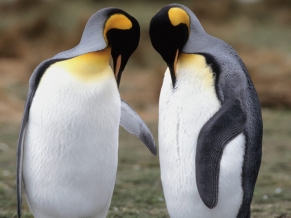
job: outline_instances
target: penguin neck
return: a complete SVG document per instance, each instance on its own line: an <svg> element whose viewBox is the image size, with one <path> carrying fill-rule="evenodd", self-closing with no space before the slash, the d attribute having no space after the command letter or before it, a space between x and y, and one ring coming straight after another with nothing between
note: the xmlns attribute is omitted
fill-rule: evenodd
<svg viewBox="0 0 291 218"><path fill-rule="evenodd" d="M208 66L206 60L204 56L197 54L187 54L182 52L179 57L177 64L177 82L182 76L183 78L183 74L187 74L186 77L187 79L192 78L194 78L195 83L197 87L199 86L201 91L202 90L208 90L213 89L214 85L214 80L213 73L211 67Z"/></svg>
<svg viewBox="0 0 291 218"><path fill-rule="evenodd" d="M111 48L106 48L106 49L99 51L87 53L76 57L58 62L57 61L54 65L61 68L69 73L74 76L84 81L89 81L100 75L104 72L104 73L108 71L110 56L111 58Z"/></svg>
<svg viewBox="0 0 291 218"><path fill-rule="evenodd" d="M184 9L187 10L187 11L190 17L190 32L188 40L184 46L182 52L189 53L193 53L201 51L204 48L208 46L208 41L210 36L207 33L202 26L200 22L194 13L187 8Z"/></svg>

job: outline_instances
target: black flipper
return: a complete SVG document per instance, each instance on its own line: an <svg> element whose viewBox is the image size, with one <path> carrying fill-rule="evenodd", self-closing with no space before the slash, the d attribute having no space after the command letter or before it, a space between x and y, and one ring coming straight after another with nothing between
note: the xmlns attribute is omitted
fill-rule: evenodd
<svg viewBox="0 0 291 218"><path fill-rule="evenodd" d="M20 133L17 150L17 173L16 178L17 196L17 213L19 218L21 217L21 213L22 195L22 169L23 151L23 146L25 131L28 118L28 110L25 109L23 120L21 127Z"/></svg>
<svg viewBox="0 0 291 218"><path fill-rule="evenodd" d="M16 178L17 198L17 213L19 218L21 217L22 194L22 173L23 153L23 145L25 136L25 132L28 120L31 103L34 96L35 90L30 90L28 96L25 107L23 116L22 121L19 138L18 140L17 153L17 173Z"/></svg>
<svg viewBox="0 0 291 218"><path fill-rule="evenodd" d="M247 117L243 107L241 92L243 84L240 79L239 73L235 75L233 74L228 77L225 87L223 88L224 100L220 109L210 120L208 120L201 130L198 137L196 152L196 180L198 191L203 202L209 208L213 208L217 205L218 197L218 188L219 170L220 162L224 147L226 146L228 142L244 131Z"/></svg>
<svg viewBox="0 0 291 218"><path fill-rule="evenodd" d="M139 116L125 101L121 99L121 112L120 125L126 130L130 133L138 137L147 147L153 155L156 155L157 153L154 139L152 134L147 126Z"/></svg>

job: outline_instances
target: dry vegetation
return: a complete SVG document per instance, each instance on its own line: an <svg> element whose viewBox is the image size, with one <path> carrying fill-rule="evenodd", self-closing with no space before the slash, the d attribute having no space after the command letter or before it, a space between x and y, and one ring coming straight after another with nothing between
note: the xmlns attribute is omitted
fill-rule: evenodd
<svg viewBox="0 0 291 218"><path fill-rule="evenodd" d="M122 77L120 91L123 98L128 101L149 124L156 138L157 134L158 100L164 72L166 66L160 57L151 46L148 34L148 27L151 17L163 6L172 2L166 0L156 1L102 1L98 0L76 1L63 1L16 0L12 1L0 1L0 218L15 216L15 149L24 102L26 97L28 80L35 67L43 60L49 58L59 52L71 48L78 43L85 24L89 17L96 11L104 7L112 6L122 8L137 18L141 26L141 44L130 60ZM254 3L243 3L232 0L200 0L190 1L182 0L177 2L190 7L197 15L207 32L226 41L236 49L246 64L258 92L263 109L264 121L264 135L263 162L255 192L252 208L253 217L267 217L291 215L291 160L290 156L291 136L291 114L290 110L291 104L291 4L290 0L267 0ZM150 156L140 142L125 132L121 130L118 177L109 217L167 217L159 176L159 167L158 158ZM31 217L27 205L24 205L25 217Z"/></svg>

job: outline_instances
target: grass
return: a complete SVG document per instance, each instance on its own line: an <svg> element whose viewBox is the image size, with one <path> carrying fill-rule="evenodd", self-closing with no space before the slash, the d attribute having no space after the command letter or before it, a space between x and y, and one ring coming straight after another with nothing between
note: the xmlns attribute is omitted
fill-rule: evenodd
<svg viewBox="0 0 291 218"><path fill-rule="evenodd" d="M252 205L253 213L254 217L261 217L273 215L274 216L285 214L291 215L291 158L290 154L291 138L291 128L290 123L291 119L291 115L290 111L282 110L271 110L265 109L263 112L264 126L263 149L263 158L258 180L257 182Z"/></svg>
<svg viewBox="0 0 291 218"><path fill-rule="evenodd" d="M110 218L129 217L127 218L142 217L154 217L161 218L168 217L164 199L160 180L159 163L158 158L151 155L143 144L138 139L131 135L121 128L120 133L119 163L116 184L108 216ZM286 214L291 215L291 158L289 153L291 142L291 128L290 124L291 118L291 111L263 109L264 128L263 149L263 157L262 164L255 190L252 205L252 217L274 217ZM15 217L16 213L15 182L15 152L19 126L5 123L0 124L0 136L1 140L0 149L0 218L8 218ZM149 125L157 141L157 122L152 122ZM32 217L24 200L23 209L24 218L28 218Z"/></svg>

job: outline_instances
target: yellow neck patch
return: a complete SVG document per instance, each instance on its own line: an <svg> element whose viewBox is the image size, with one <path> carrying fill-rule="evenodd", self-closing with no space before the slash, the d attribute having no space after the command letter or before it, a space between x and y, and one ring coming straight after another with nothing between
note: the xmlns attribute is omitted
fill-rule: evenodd
<svg viewBox="0 0 291 218"><path fill-rule="evenodd" d="M104 38L108 44L107 36L106 38L106 36L107 32L111 29L119 29L124 30L132 28L132 23L125 15L121 14L113 14L106 22L104 28L103 34Z"/></svg>
<svg viewBox="0 0 291 218"><path fill-rule="evenodd" d="M180 65L188 68L194 66L198 68L203 68L207 67L206 61L203 55L197 54L190 54L184 53L182 52L179 57L178 60L178 65Z"/></svg>
<svg viewBox="0 0 291 218"><path fill-rule="evenodd" d="M111 56L111 51L110 47L100 51L94 52L89 53L66 60L58 62L55 63L54 66L64 69L66 71L77 78L86 82L89 82L95 79L108 73L108 68L110 68L109 64L109 60ZM111 69L112 77L113 73Z"/></svg>
<svg viewBox="0 0 291 218"><path fill-rule="evenodd" d="M202 83L204 87L212 87L214 84L214 80L213 73L211 67L207 65L205 57L201 55L195 54L191 54L181 53L178 60L177 67L177 72L183 69L187 69L194 73L200 78Z"/></svg>
<svg viewBox="0 0 291 218"><path fill-rule="evenodd" d="M188 14L187 13L187 12L180 8L171 8L168 12L169 19L172 25L175 26L176 26L182 23L187 25L187 26L189 30L190 23L190 19Z"/></svg>

